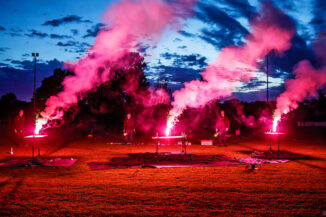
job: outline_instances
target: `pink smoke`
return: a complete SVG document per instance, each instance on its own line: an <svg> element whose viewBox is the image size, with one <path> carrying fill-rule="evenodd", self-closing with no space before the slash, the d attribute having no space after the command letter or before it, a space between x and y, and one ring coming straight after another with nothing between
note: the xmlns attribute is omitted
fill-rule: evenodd
<svg viewBox="0 0 326 217"><path fill-rule="evenodd" d="M193 6L196 4L196 0L180 0L179 4L171 3L161 0L123 0L112 5L103 16L103 22L107 25L108 29L101 31L98 35L94 44L88 51L88 55L73 63L65 63L66 67L73 71L76 75L66 77L62 84L64 90L55 96L50 97L47 101L45 110L41 114L42 118L40 121L42 125L50 120L61 118L66 110L71 106L77 103L87 91L95 90L100 85L108 81L113 76L112 73L116 68L127 69L133 66L133 60L124 58L131 52L135 51L141 42L145 42L153 45L158 42L163 32L168 26L172 26L172 28L177 29L181 27L183 23L183 19L191 14ZM163 97L165 101L169 95L151 90L147 95L148 99L140 99L145 103L156 103L157 99Z"/></svg>
<svg viewBox="0 0 326 217"><path fill-rule="evenodd" d="M166 132L167 136L177 120L179 115L188 107L197 107L205 105L212 100L230 96L236 83L241 82L246 82L255 77L257 69L260 64L257 62L264 57L270 52L274 50L280 53L288 49L291 45L290 40L294 33L294 25L280 10L265 2L262 7L260 15L251 22L251 33L246 38L246 43L241 47L230 46L222 49L217 59L202 72L203 81L196 80L185 83L185 87L173 93L174 100L172 103L173 107L170 113L170 117L168 121ZM282 18L291 25L285 27L281 26Z"/></svg>
<svg viewBox="0 0 326 217"><path fill-rule="evenodd" d="M297 64L293 72L295 75L295 79L288 79L285 84L286 89L277 99L277 104L276 109L274 113L274 117L278 122L281 118L281 116L298 107L298 102L302 101L307 97L316 96L317 90L323 87L326 83L326 57L325 53L326 45L326 30L319 34L313 45L316 54L320 61L322 66L318 69L314 68L309 61L305 60L302 61Z"/></svg>

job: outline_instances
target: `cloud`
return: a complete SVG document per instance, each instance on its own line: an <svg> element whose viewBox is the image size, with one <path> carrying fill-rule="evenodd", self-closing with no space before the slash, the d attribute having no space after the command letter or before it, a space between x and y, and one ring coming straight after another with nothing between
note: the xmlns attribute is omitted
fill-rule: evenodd
<svg viewBox="0 0 326 217"><path fill-rule="evenodd" d="M0 68L3 67L8 67L10 65L5 63L0 62Z"/></svg>
<svg viewBox="0 0 326 217"><path fill-rule="evenodd" d="M80 16L74 15L69 15L71 16L67 16L59 19L48 20L41 25L48 26L58 27L58 26L70 23L91 23L91 21L89 20L83 20Z"/></svg>
<svg viewBox="0 0 326 217"><path fill-rule="evenodd" d="M22 100L28 100L32 97L33 85L33 72L34 62L25 60L24 61L14 60L10 60L10 64L0 64L0 96L11 92L15 93L18 98ZM37 85L39 86L44 78L52 75L54 69L63 67L61 66L64 64L56 59L54 59L47 61L38 61L36 69L37 69Z"/></svg>
<svg viewBox="0 0 326 217"><path fill-rule="evenodd" d="M295 35L292 39L291 41L292 45L290 49L284 52L284 54L280 56L272 52L270 55L270 64L269 62L270 68L271 76L276 77L289 78L293 75L291 73L295 65L302 60L306 59L312 61L310 62L315 62L316 57L312 49L307 45L305 40L301 37L299 35Z"/></svg>
<svg viewBox="0 0 326 217"><path fill-rule="evenodd" d="M23 30L19 29L11 28L10 27L9 34L11 37L15 37L22 36L22 34Z"/></svg>
<svg viewBox="0 0 326 217"><path fill-rule="evenodd" d="M233 10L228 13L236 14L239 16L246 17L244 18L250 19L256 12L255 7L251 6L247 0L221 0L220 3L222 3L225 5L230 6L228 7L229 11L231 9Z"/></svg>
<svg viewBox="0 0 326 217"><path fill-rule="evenodd" d="M248 90L256 90L254 89L258 90L256 89L263 86L266 86L266 81L262 81L257 79L258 78L256 78L252 79L250 82L244 83L243 82L243 87L242 85L241 90L245 91Z"/></svg>
<svg viewBox="0 0 326 217"><path fill-rule="evenodd" d="M55 39L68 39L73 37L66 35L51 34L50 33L50 38Z"/></svg>
<svg viewBox="0 0 326 217"><path fill-rule="evenodd" d="M47 38L47 37L51 39L68 39L72 38L72 36L66 35L53 34L49 34L42 32L41 32L33 29L28 31L31 33L25 33L26 36L33 38L35 37L40 38Z"/></svg>
<svg viewBox="0 0 326 217"><path fill-rule="evenodd" d="M146 53L146 51L150 48L152 47L148 44L142 43L141 43L139 45L138 43L137 50L137 51L143 55L144 56L148 55Z"/></svg>
<svg viewBox="0 0 326 217"><path fill-rule="evenodd" d="M180 34L186 37L195 37L196 35L183 30L182 30L178 32L180 33Z"/></svg>
<svg viewBox="0 0 326 217"><path fill-rule="evenodd" d="M322 30L326 29L326 12L325 14L326 9L326 5L324 0L316 0L312 2L314 2L313 9L313 14L314 16L310 23L311 24L312 24L317 34L318 33L322 31Z"/></svg>
<svg viewBox="0 0 326 217"><path fill-rule="evenodd" d="M198 19L207 24L208 24L208 27L202 28L201 33L199 37L208 43L220 49L231 44L239 45L243 37L248 34L248 30L243 26L242 27L241 23L221 9L214 5L200 2L198 5L198 10L196 15ZM248 12L241 12L244 13L250 13ZM232 2L235 4L235 1Z"/></svg>
<svg viewBox="0 0 326 217"><path fill-rule="evenodd" d="M1 26L0 27L0 31L5 31L6 30L5 27Z"/></svg>
<svg viewBox="0 0 326 217"><path fill-rule="evenodd" d="M163 53L160 55L163 59L164 58L167 60L171 60L173 61L172 64L174 67L180 67L189 68L194 67L200 69L204 69L207 65L207 58L198 54L182 55L175 53L171 53L165 52L167 53Z"/></svg>
<svg viewBox="0 0 326 217"><path fill-rule="evenodd" d="M201 30L202 35L198 35L201 39L219 49L221 49L230 45L237 45L237 46L241 45L243 36L245 35L243 33L230 31L229 29L218 29L220 30L210 29L205 28Z"/></svg>
<svg viewBox="0 0 326 217"><path fill-rule="evenodd" d="M34 37L43 38L44 38L48 36L48 35L47 33L43 33L33 29L28 31L31 32L27 34L26 32L25 35L32 38Z"/></svg>
<svg viewBox="0 0 326 217"><path fill-rule="evenodd" d="M10 49L11 48L5 47L0 47L0 52L4 52Z"/></svg>
<svg viewBox="0 0 326 217"><path fill-rule="evenodd" d="M76 36L77 34L78 36L79 31L76 29L72 29L70 30L72 34Z"/></svg>
<svg viewBox="0 0 326 217"><path fill-rule="evenodd" d="M150 80L156 81L162 78L166 78L170 83L171 84L178 84L178 87L182 87L184 82L186 81L197 80L201 78L200 74L200 70L198 70L191 68L178 67L172 66L161 65L157 65L152 67L151 67L147 70L146 75L149 81Z"/></svg>
<svg viewBox="0 0 326 217"><path fill-rule="evenodd" d="M65 51L75 53L82 53L86 51L91 45L85 42L81 42L69 40L70 41L64 42L58 42L56 45L60 47L65 47Z"/></svg>
<svg viewBox="0 0 326 217"><path fill-rule="evenodd" d="M261 90L246 92L233 92L232 96L228 97L223 100L226 100L236 98L241 100L242 101L250 102L261 101L266 101L266 89L259 89ZM284 85L281 85L281 86L269 88L269 101L276 100L276 99L283 90L284 92Z"/></svg>
<svg viewBox="0 0 326 217"><path fill-rule="evenodd" d="M91 37L96 37L99 31L102 31L100 30L104 29L105 25L102 23L97 23L97 24L92 26L91 28L86 30L86 34L82 37L84 38Z"/></svg>

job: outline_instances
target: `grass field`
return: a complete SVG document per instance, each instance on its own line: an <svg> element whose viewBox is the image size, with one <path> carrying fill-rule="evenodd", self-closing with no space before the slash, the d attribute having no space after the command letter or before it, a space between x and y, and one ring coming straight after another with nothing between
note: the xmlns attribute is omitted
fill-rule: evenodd
<svg viewBox="0 0 326 217"><path fill-rule="evenodd" d="M101 216L106 215L117 216L254 216L326 216L326 141L309 141L295 140L281 141L281 149L306 156L302 159L278 164L265 164L258 170L249 172L244 165L208 167L173 168L153 169L149 168L139 169L90 170L87 162L98 161L107 161L113 157L123 156L128 153L155 152L154 144L148 143L130 146L106 144L110 141L85 139L63 144L58 141L52 141L42 146L41 153L44 157L73 157L79 160L71 167L42 167L0 168L0 215L33 216ZM231 157L248 157L251 152L255 150L265 151L269 148L265 140L254 139L248 140L237 139L230 142L228 147L205 146L193 145L188 148L189 152L195 154L224 154ZM10 143L3 139L0 145L0 161L4 161L9 158ZM31 157L31 147L14 147L14 157ZM171 145L160 147L160 151L181 151L181 146Z"/></svg>

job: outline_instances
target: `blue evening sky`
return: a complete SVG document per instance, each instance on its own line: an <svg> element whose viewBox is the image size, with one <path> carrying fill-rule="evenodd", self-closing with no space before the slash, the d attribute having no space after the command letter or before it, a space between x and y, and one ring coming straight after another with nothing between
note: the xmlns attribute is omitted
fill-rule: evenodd
<svg viewBox="0 0 326 217"><path fill-rule="evenodd" d="M37 71L37 86L41 84L42 79L52 74L54 68L62 67L62 62L77 60L85 54L85 50L91 46L95 39L97 32L102 28L101 21L101 16L112 3L118 1L108 0L94 0L90 1L82 0L58 0L54 1L46 0L1 0L0 15L0 96L13 91L19 99L29 101L32 95L33 71L32 52L39 52ZM199 72L215 59L222 48L231 44L239 44L250 30L248 23L251 16L257 12L260 0L200 0L196 7L194 16L188 19L184 28L180 32L166 31L156 47L142 50L147 64L146 73L148 79L152 84L161 78L168 78L170 87L174 90L182 87L184 82L200 78ZM270 62L272 71L270 80L271 92L271 97L275 98L284 88L284 79L291 77L291 69L299 61L303 59L313 59L313 54L310 45L317 33L326 28L326 4L324 0L273 0L273 4L280 8L296 22L297 34L293 40L293 47L283 57L272 57ZM258 76L249 83L236 85L234 96L246 101L259 100L265 100L266 77L263 68L257 72Z"/></svg>

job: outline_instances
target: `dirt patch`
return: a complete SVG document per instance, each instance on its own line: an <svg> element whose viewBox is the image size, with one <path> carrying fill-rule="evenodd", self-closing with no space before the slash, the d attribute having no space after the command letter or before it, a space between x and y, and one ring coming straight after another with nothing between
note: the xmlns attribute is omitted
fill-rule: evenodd
<svg viewBox="0 0 326 217"><path fill-rule="evenodd" d="M7 161L3 162L0 163L0 167L29 167L29 166L33 167L38 166L57 167L69 167L73 165L77 160L78 159L70 158L52 158L48 159L42 158L37 158L33 159L31 158L29 159L11 159Z"/></svg>
<svg viewBox="0 0 326 217"><path fill-rule="evenodd" d="M156 168L189 167L194 167L217 166L221 166L238 165L242 163L233 158L228 157L224 155L200 155L190 154L186 155L182 154L164 153L157 154L155 153L134 153L132 154L128 154L127 157L117 157L113 158L108 162L90 162L89 165L92 170L107 169L135 168Z"/></svg>

